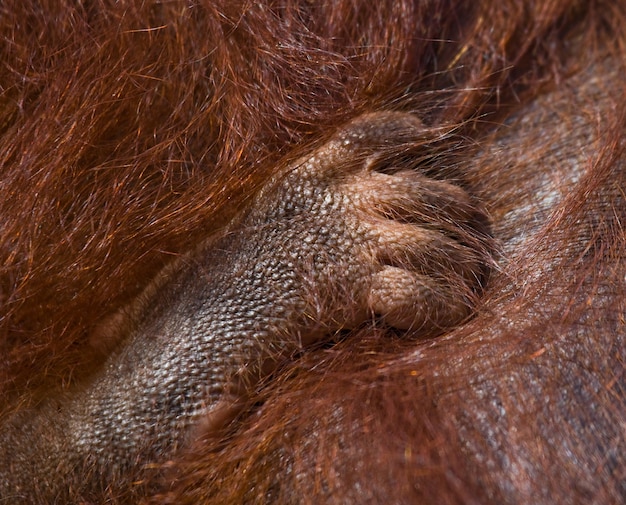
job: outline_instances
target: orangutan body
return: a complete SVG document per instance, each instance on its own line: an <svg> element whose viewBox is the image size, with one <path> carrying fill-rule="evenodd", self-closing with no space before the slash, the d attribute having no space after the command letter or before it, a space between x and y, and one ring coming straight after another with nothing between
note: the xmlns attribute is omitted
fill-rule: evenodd
<svg viewBox="0 0 626 505"><path fill-rule="evenodd" d="M45 11L24 1L1 8L2 55L1 219L2 383L6 400L0 430L0 499L10 503L92 502L213 503L620 503L626 498L623 361L626 287L623 131L625 10L623 3L515 2L511 0L466 6L442 2L383 2L366 6L338 1L321 8L306 2L277 5L211 1L201 5L62 5Z"/></svg>

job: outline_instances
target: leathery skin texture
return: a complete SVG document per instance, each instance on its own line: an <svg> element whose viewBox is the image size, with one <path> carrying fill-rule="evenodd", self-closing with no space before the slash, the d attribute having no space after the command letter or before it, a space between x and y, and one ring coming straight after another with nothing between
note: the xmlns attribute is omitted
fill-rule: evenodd
<svg viewBox="0 0 626 505"><path fill-rule="evenodd" d="M39 406L37 414L20 415L2 435L1 495L29 498L38 493L62 498L67 491L58 484L70 481L72 472L93 476L79 483L79 492L88 492L110 479L123 482L125 474L134 476L136 461L164 462L183 447L195 423L217 428L234 416L251 391L286 358L345 330L354 329L370 320L431 337L467 319L490 262L486 218L457 180L452 182L422 174L414 156L423 143L422 122L412 114L380 112L356 118L311 153L284 169L260 191L249 211L222 232L163 272L137 301L99 331L117 332L121 343L94 379L77 391ZM26 448L35 438L48 446L33 453ZM33 488L33 476L47 476Z"/></svg>

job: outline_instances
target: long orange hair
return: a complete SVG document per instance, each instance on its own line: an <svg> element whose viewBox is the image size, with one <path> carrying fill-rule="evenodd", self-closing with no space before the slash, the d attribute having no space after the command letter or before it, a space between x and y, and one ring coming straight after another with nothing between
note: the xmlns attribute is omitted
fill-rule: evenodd
<svg viewBox="0 0 626 505"><path fill-rule="evenodd" d="M108 346L89 337L101 321L134 298L165 264L223 226L246 205L279 163L294 158L359 113L387 109L415 112L431 129L455 130L441 160L460 168L490 213L499 260L472 321L434 340L416 341L379 329L365 329L329 348L314 350L274 377L245 416L219 436L200 437L188 456L156 470L153 480L137 486L155 502L409 503L618 503L624 499L624 338L626 185L623 161L626 4L622 1L502 0L471 3L450 0L357 2L351 0L307 1L38 2L5 0L0 8L0 385L4 413L21 409L84 378Z"/></svg>

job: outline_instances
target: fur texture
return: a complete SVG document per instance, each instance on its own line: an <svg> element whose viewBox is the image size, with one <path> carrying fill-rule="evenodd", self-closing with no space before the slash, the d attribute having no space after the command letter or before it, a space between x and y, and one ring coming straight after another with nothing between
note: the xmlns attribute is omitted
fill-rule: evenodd
<svg viewBox="0 0 626 505"><path fill-rule="evenodd" d="M108 318L136 298L164 266L225 226L249 204L276 171L326 141L342 125L362 113L390 110L414 113L437 142L421 161L427 170L457 170L489 216L497 259L472 319L436 338L419 339L372 322L331 345L298 355L260 388L239 417L219 431L199 429L187 454L152 468L128 490L113 485L98 496L75 496L75 501L177 503L622 503L626 498L624 351L626 283L626 172L624 166L626 4L622 1L504 0L467 3L449 0L360 2L346 1L223 2L3 2L0 8L0 187L0 301L0 373L5 417L61 395L85 380L118 342L105 340Z"/></svg>

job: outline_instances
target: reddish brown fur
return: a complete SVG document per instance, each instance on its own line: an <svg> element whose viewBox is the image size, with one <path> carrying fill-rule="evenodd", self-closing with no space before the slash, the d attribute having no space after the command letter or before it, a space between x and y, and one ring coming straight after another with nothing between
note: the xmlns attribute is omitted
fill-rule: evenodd
<svg viewBox="0 0 626 505"><path fill-rule="evenodd" d="M434 341L411 341L377 328L366 328L331 348L312 351L277 376L259 394L257 404L225 433L199 439L190 457L158 471L138 488L155 502L190 503L294 502L301 503L621 503L626 497L624 422L625 179L623 159L626 6L624 2L495 0L477 3L448 1L316 2L164 2L146 6L136 2L28 2L4 1L0 7L0 164L0 266L0 356L0 377L6 413L23 407L87 374L104 351L88 342L91 329L138 294L165 263L229 221L283 161L293 159L330 135L336 126L364 111L395 109L415 112L433 129L455 130L446 145L446 161L462 167L494 220L494 238L503 242L528 226L529 240L505 252L473 320ZM528 206L527 197L538 189L533 174L568 178L567 169L548 161L552 145L562 145L565 160L585 151L582 174L549 209ZM526 107L543 96L560 107L556 123ZM577 118L582 115L595 135L576 137ZM529 122L502 123L517 112ZM597 73L601 84L584 85Z"/></svg>

